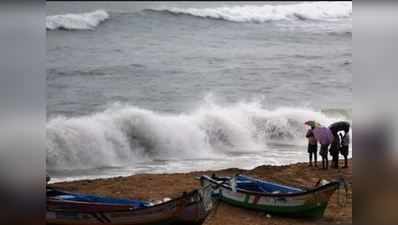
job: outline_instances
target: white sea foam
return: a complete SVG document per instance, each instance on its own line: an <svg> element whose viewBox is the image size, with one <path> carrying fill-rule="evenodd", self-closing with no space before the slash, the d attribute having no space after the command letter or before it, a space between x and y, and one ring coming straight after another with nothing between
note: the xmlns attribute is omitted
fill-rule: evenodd
<svg viewBox="0 0 398 225"><path fill-rule="evenodd" d="M91 30L98 26L102 22L106 20L110 17L106 11L102 10L98 10L86 13L78 14L70 14L56 15L46 16L46 28L50 30L62 29L71 30Z"/></svg>
<svg viewBox="0 0 398 225"><path fill-rule="evenodd" d="M206 18L219 19L236 22L255 22L259 23L282 20L333 20L350 17L352 14L352 2L306 2L304 3L276 5L268 5L256 6L252 5L220 7L214 8L166 8L156 9L156 11L165 11L176 14L183 14Z"/></svg>
<svg viewBox="0 0 398 225"><path fill-rule="evenodd" d="M166 114L127 105L116 105L111 107L103 112L85 116L71 118L59 117L49 120L47 124L47 167L51 170L74 169L88 169L113 166L133 166L137 162L148 160L167 160L196 159L224 157L234 152L249 152L264 151L269 143L276 142L299 145L305 145L304 137L305 131L304 121L311 119L318 121L326 125L344 118L337 116L331 117L319 111L302 108L293 108L287 107L270 110L255 102L242 102L225 106L207 101L198 108L189 113L173 114Z"/></svg>

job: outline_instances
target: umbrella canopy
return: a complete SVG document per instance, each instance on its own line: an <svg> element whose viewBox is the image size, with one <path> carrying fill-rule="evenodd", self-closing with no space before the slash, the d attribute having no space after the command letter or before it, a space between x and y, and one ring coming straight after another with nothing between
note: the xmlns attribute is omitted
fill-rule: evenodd
<svg viewBox="0 0 398 225"><path fill-rule="evenodd" d="M316 127L313 131L314 136L318 141L321 145L328 145L332 143L334 138L334 137L330 129L326 127Z"/></svg>
<svg viewBox="0 0 398 225"><path fill-rule="evenodd" d="M315 121L305 121L307 122L303 123L307 125L315 128L316 127L320 127L320 124Z"/></svg>
<svg viewBox="0 0 398 225"><path fill-rule="evenodd" d="M350 123L349 123L345 121L338 121L340 122L336 122L330 125L329 128L332 132L333 134L337 134L340 131L344 131L345 133L349 132L350 127Z"/></svg>

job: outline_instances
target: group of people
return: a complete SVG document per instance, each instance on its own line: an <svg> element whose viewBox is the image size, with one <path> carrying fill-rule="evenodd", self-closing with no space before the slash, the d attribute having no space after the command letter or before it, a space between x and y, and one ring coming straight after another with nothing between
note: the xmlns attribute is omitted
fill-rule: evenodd
<svg viewBox="0 0 398 225"><path fill-rule="evenodd" d="M322 169L328 169L329 165L328 156L328 152L332 156L332 160L331 167L334 168L339 168L338 162L340 153L344 158L344 164L343 168L348 168L348 159L350 139L349 133L346 131L342 131L335 134L333 140L331 144L321 144L319 153L322 159ZM317 161L318 141L315 136L313 130L316 128L312 125L307 132L306 137L308 140L309 165L311 167L313 166L317 167ZM314 160L314 166L313 164L313 158Z"/></svg>

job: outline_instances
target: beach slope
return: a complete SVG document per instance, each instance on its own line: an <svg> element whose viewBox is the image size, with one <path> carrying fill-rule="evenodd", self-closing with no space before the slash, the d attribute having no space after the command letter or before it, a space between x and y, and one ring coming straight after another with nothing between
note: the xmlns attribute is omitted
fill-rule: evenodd
<svg viewBox="0 0 398 225"><path fill-rule="evenodd" d="M337 169L321 170L318 168L308 167L306 163L300 163L283 166L260 166L250 170L243 170L234 168L217 171L209 171L185 173L173 174L143 174L126 177L119 177L107 179L87 180L68 182L54 183L49 186L61 188L65 190L116 197L131 198L147 200L153 200L162 199L165 197L174 197L185 191L189 191L195 188L199 187L199 181L195 178L204 174L210 175L215 172L218 175L233 175L238 173L265 179L289 185L294 185L311 187L320 179L324 179L331 180L343 177L349 184L348 193L348 197L344 206L339 204L339 196L340 202L344 202L345 194L342 190L333 195L326 210L324 217L319 219L308 219L286 218L269 215L259 212L238 208L222 203L218 204L217 209L212 212L204 224L209 225L262 225L271 224L275 225L302 224L352 224L352 160L350 160L348 169Z"/></svg>

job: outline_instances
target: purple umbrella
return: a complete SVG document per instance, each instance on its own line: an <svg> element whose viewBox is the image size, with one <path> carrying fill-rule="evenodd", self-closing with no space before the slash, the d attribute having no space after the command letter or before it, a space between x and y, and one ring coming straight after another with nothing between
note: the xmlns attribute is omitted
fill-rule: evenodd
<svg viewBox="0 0 398 225"><path fill-rule="evenodd" d="M334 138L334 137L330 129L326 127L315 127L317 128L313 129L313 133L315 137L321 145L328 145L332 143Z"/></svg>

